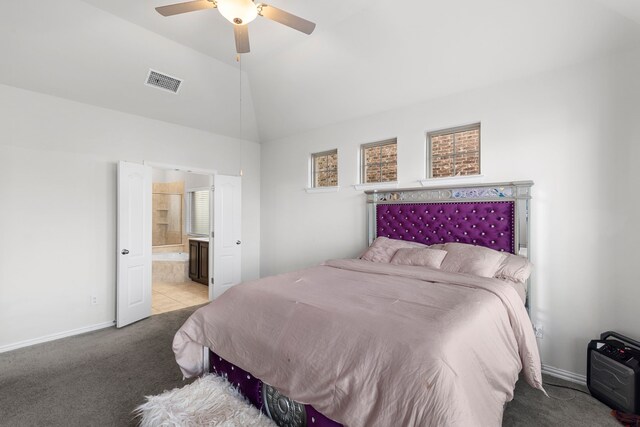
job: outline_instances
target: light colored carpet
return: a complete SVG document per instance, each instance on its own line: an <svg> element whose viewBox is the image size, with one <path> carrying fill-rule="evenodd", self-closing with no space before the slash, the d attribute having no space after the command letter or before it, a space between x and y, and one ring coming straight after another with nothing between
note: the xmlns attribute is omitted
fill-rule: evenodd
<svg viewBox="0 0 640 427"><path fill-rule="evenodd" d="M140 417L140 427L173 426L179 427L188 426L253 427L277 427L274 423L246 400L242 396L227 380L215 375L207 375L182 388L175 388L156 396L147 396L147 402L139 406L134 412L136 416Z"/></svg>

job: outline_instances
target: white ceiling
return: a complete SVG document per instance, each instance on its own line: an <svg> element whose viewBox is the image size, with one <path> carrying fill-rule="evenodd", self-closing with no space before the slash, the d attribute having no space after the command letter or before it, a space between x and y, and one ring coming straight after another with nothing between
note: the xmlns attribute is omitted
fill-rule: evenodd
<svg viewBox="0 0 640 427"><path fill-rule="evenodd" d="M153 9L158 6L182 2L187 0L149 0L143 1L121 0L82 0L86 2L163 36L232 65L236 63L236 56L232 25L215 9L211 9L164 18ZM322 33L335 24L353 15L369 4L372 0L327 0L317 1L276 0L266 2L319 24L316 31ZM306 39L306 35L258 16L250 25L249 33L252 53L244 58L247 62L258 62L273 53L295 44Z"/></svg>
<svg viewBox="0 0 640 427"><path fill-rule="evenodd" d="M310 129L573 64L613 52L640 46L640 1L630 0L401 0L393 2L374 0L330 0L316 1L272 0L273 5L318 23L311 37L260 17L250 25L251 53L243 56L243 69L246 73L243 102L244 130L239 132L238 72L231 25L214 9L166 18L156 13L153 7L175 2L171 0L59 0L55 2L9 2L0 16L0 48L9 67L0 67L0 82L114 109L228 135L266 141ZM185 85L178 96L156 91L140 84L150 67L185 79Z"/></svg>

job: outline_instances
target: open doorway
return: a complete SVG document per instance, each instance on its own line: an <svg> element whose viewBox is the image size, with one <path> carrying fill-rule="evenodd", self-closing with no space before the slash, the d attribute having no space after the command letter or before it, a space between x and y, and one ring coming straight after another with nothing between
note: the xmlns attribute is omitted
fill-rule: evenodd
<svg viewBox="0 0 640 427"><path fill-rule="evenodd" d="M152 315L159 314L209 302L209 251L211 231L210 226L211 222L210 201L211 175L175 169L153 166L152 174Z"/></svg>
<svg viewBox="0 0 640 427"><path fill-rule="evenodd" d="M117 173L117 199L116 326L120 328L155 314L206 302L218 297L227 290L241 281L241 176L217 175L215 171L199 170L156 164L119 161ZM164 300L165 304L152 310L153 296L153 252L157 252L156 261L164 262L181 261L181 266L166 266L171 275L180 269L180 276L155 276L156 282L165 283L165 288L156 286L156 295L163 294L176 302L158 296L157 301ZM197 232L195 212L191 207L198 203L198 190L208 193L208 236ZM156 206L156 227L167 232L157 232L156 244L153 243L153 168L161 170L156 173L156 182L166 184L155 189L163 199ZM172 287L188 293L181 298L168 296ZM196 291L190 292L182 285L187 285ZM200 298L204 290L208 298ZM169 217L169 211L175 212L175 216ZM199 242L196 250L194 242ZM199 187L206 182L206 187Z"/></svg>

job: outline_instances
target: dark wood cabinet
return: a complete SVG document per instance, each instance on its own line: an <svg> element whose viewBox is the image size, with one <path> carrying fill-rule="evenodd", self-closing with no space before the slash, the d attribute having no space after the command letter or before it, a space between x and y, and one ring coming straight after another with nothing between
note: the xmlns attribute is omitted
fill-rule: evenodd
<svg viewBox="0 0 640 427"><path fill-rule="evenodd" d="M209 242L197 240L189 240L189 275L190 279L196 282L208 285L209 277Z"/></svg>

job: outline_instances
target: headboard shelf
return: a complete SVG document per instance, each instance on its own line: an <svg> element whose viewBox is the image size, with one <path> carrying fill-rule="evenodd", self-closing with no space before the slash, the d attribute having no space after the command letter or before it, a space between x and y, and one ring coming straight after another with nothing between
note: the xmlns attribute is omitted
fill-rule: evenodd
<svg viewBox="0 0 640 427"><path fill-rule="evenodd" d="M389 203L441 201L480 200L486 201L511 199L515 200L526 199L531 199L531 188L533 185L533 181L517 181L515 182L509 182L482 184L468 184L464 185L423 187L398 189L376 190L370 190L365 192L367 199L367 203Z"/></svg>

